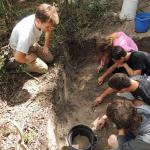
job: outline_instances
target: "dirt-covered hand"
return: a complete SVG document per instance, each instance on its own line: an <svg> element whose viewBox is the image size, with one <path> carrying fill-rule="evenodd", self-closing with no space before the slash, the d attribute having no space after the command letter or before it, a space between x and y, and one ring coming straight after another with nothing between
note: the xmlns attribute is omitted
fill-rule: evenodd
<svg viewBox="0 0 150 150"><path fill-rule="evenodd" d="M94 102L93 106L96 107L101 103L103 99L101 97L100 95L99 98L98 96Z"/></svg>
<svg viewBox="0 0 150 150"><path fill-rule="evenodd" d="M102 65L101 64L96 68L96 72L99 73L101 69L103 69Z"/></svg>
<svg viewBox="0 0 150 150"><path fill-rule="evenodd" d="M101 75L98 79L98 84L101 85L103 84L104 80L104 79Z"/></svg>
<svg viewBox="0 0 150 150"><path fill-rule="evenodd" d="M92 123L93 127L92 130L95 131L99 129L101 129L105 126L106 120L104 117L99 118L99 117Z"/></svg>
<svg viewBox="0 0 150 150"><path fill-rule="evenodd" d="M106 123L106 119L104 119L103 117L99 119L97 126L98 129L102 129L105 125Z"/></svg>

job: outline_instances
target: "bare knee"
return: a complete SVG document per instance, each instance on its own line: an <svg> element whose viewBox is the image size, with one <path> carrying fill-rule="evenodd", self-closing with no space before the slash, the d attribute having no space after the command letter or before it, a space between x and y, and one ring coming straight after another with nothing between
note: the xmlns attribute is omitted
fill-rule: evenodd
<svg viewBox="0 0 150 150"><path fill-rule="evenodd" d="M114 134L113 134L109 136L108 141L108 145L112 148L117 148L118 147L118 143L117 136Z"/></svg>
<svg viewBox="0 0 150 150"><path fill-rule="evenodd" d="M42 68L39 69L39 73L43 74L48 72L48 67L46 63Z"/></svg>
<svg viewBox="0 0 150 150"><path fill-rule="evenodd" d="M44 68L43 72L46 73L48 72L48 66L44 67Z"/></svg>

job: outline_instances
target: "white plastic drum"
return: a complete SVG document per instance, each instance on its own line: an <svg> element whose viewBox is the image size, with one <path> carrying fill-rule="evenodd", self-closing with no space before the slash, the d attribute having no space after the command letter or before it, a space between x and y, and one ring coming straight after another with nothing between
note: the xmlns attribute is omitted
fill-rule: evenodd
<svg viewBox="0 0 150 150"><path fill-rule="evenodd" d="M138 5L139 0L123 0L123 3L121 12L119 16L121 20L122 19L123 20L124 19L129 20L133 20L135 18Z"/></svg>

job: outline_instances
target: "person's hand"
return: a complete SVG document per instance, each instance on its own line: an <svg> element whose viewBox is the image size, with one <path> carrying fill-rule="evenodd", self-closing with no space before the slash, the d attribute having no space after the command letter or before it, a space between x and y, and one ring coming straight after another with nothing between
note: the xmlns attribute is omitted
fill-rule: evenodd
<svg viewBox="0 0 150 150"><path fill-rule="evenodd" d="M103 100L100 95L99 98L98 96L94 102L93 107L97 107Z"/></svg>
<svg viewBox="0 0 150 150"><path fill-rule="evenodd" d="M101 75L98 79L98 84L101 85L103 84L104 80L104 79Z"/></svg>
<svg viewBox="0 0 150 150"><path fill-rule="evenodd" d="M96 72L99 73L102 68L103 70L103 66L101 64L96 68Z"/></svg>
<svg viewBox="0 0 150 150"><path fill-rule="evenodd" d="M105 126L107 118L105 114L104 116L99 119L97 126L100 130L101 129Z"/></svg>
<svg viewBox="0 0 150 150"><path fill-rule="evenodd" d="M49 50L49 48L44 46L42 50L43 54L46 55L48 54Z"/></svg>
<svg viewBox="0 0 150 150"><path fill-rule="evenodd" d="M27 55L26 54L27 64L30 63L31 63L36 60L37 56L33 53L31 53Z"/></svg>
<svg viewBox="0 0 150 150"><path fill-rule="evenodd" d="M92 123L93 127L92 130L94 131L100 129L102 129L104 126L106 122L107 118L107 116L105 115L100 118L99 117Z"/></svg>

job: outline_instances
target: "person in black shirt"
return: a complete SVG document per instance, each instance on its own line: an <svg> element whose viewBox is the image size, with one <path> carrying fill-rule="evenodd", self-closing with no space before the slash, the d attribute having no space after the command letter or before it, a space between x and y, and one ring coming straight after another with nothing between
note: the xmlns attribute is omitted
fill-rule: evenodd
<svg viewBox="0 0 150 150"><path fill-rule="evenodd" d="M99 78L99 84L102 84L105 78L117 68L122 68L124 69L123 73L125 73L126 72L129 76L145 74L148 75L150 75L150 54L146 52L139 51L135 51L127 52L122 48L118 46L113 46L115 47L111 47L111 52L110 56L111 58L115 63L100 77Z"/></svg>
<svg viewBox="0 0 150 150"><path fill-rule="evenodd" d="M96 106L100 104L104 99L105 97L114 92L125 93L129 92L133 95L134 99L139 100L141 100L145 102L150 105L150 81L148 76L142 76L143 78L134 79L130 78L125 74L121 73L116 73L109 79L108 83L109 87L98 97L96 99L94 103L94 106Z"/></svg>

